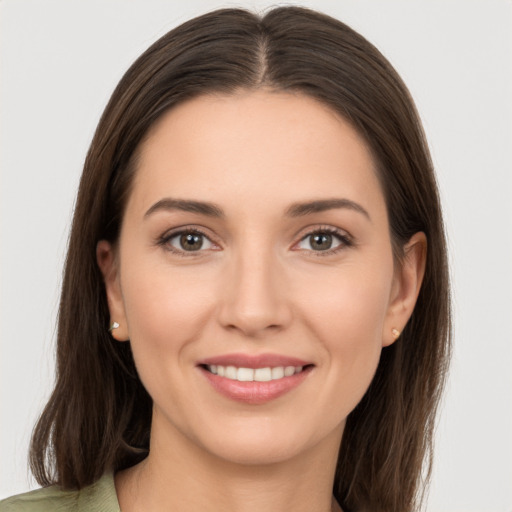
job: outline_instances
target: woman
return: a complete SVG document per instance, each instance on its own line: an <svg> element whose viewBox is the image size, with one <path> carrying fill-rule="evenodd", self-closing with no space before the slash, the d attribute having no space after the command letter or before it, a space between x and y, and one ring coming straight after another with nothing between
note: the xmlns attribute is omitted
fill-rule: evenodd
<svg viewBox="0 0 512 512"><path fill-rule="evenodd" d="M333 510L408 511L421 500L421 469L429 471L434 418L449 355L449 296L444 233L434 174L420 124L408 92L394 70L373 46L341 22L312 11L292 7L272 9L262 18L242 10L220 10L189 21L161 38L132 65L117 87L98 126L84 167L71 234L59 315L57 386L34 432L31 455L32 471L44 489L4 501L0 510L238 510Z"/></svg>

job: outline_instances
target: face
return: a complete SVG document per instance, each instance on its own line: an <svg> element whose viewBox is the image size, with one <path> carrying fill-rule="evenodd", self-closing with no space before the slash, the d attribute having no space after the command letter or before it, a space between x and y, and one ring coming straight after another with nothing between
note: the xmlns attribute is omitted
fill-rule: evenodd
<svg viewBox="0 0 512 512"><path fill-rule="evenodd" d="M350 125L322 104L304 95L259 91L226 96L204 96L180 105L160 119L141 148L140 159L122 225L119 243L115 250L105 241L98 245L98 262L104 274L112 320L120 324L114 335L118 340L130 339L139 375L154 402L152 436L186 440L195 450L240 463L268 463L293 458L320 446L338 447L346 418L366 392L376 369L383 346L394 342L392 328L402 329L412 308L407 301L417 290L394 266L385 202L368 147Z"/></svg>

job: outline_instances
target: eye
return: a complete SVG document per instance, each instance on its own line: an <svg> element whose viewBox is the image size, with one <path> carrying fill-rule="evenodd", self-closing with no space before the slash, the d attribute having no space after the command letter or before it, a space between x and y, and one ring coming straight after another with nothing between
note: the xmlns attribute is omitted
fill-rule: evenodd
<svg viewBox="0 0 512 512"><path fill-rule="evenodd" d="M198 252L204 250L212 249L215 246L207 236L200 232L195 230L188 230L172 234L164 238L162 241L167 247L177 252Z"/></svg>
<svg viewBox="0 0 512 512"><path fill-rule="evenodd" d="M336 249L351 245L350 239L345 235L335 230L321 229L308 234L300 240L296 247L299 249L317 252L335 252Z"/></svg>

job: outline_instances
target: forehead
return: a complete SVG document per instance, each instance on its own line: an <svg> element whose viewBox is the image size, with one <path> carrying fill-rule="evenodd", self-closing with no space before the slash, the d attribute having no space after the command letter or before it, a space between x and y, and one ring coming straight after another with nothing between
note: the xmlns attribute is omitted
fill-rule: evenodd
<svg viewBox="0 0 512 512"><path fill-rule="evenodd" d="M164 115L153 127L142 146L132 194L140 207L144 207L166 195L229 203L234 198L246 197L247 204L280 203L343 195L367 203L383 202L373 159L366 143L347 121L323 104L303 94L265 91L246 91L231 95L207 95L182 103Z"/></svg>

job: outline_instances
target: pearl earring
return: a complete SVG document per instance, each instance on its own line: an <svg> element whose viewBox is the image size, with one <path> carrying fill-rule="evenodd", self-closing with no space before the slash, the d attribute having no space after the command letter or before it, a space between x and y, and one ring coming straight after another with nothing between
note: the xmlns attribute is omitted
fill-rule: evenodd
<svg viewBox="0 0 512 512"><path fill-rule="evenodd" d="M113 321L110 326L109 331L111 334L112 332L112 331L118 328L119 328L120 324L117 322Z"/></svg>
<svg viewBox="0 0 512 512"><path fill-rule="evenodd" d="M394 327L391 331L394 337L397 338L401 335L399 334L401 334L399 330L395 328Z"/></svg>

